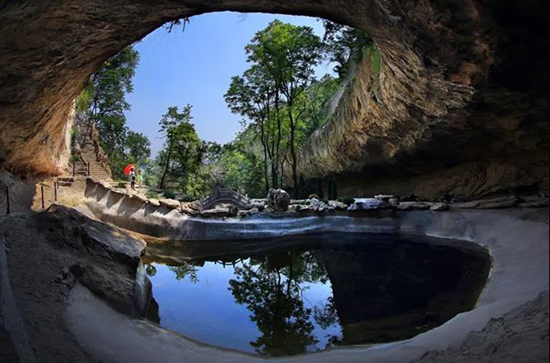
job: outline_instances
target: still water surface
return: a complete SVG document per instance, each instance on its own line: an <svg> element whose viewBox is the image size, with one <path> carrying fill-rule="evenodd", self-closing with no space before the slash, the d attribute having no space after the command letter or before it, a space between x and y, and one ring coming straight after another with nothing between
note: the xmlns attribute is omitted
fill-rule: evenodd
<svg viewBox="0 0 550 363"><path fill-rule="evenodd" d="M150 248L144 262L153 285L153 300L149 318L162 326L199 342L233 350L276 357L294 355L351 345L384 343L408 339L441 325L457 315L473 308L487 279L490 263L489 256L482 251L436 245L431 241L411 241L404 237L355 234L325 234L246 243L211 242L170 244Z"/></svg>

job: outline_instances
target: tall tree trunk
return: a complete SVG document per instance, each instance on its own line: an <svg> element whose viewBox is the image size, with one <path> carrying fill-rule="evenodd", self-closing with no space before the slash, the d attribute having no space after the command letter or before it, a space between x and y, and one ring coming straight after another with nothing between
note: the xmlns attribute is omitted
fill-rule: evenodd
<svg viewBox="0 0 550 363"><path fill-rule="evenodd" d="M294 198L297 199L299 198L299 186L297 172L297 158L295 140L295 136L296 126L294 118L292 112L292 103L289 104L289 108L290 132L290 150L291 158L292 176L294 188Z"/></svg>
<svg viewBox="0 0 550 363"><path fill-rule="evenodd" d="M280 98L279 91L277 91L276 94L276 99L275 104L276 108L277 128L277 132L276 155L276 161L275 166L276 164L276 171L277 175L275 176L275 180L277 180L277 184L276 188L280 187L279 186L278 178L279 172L278 170L280 162L280 149L282 138L282 124L280 112ZM277 88L279 88L278 85ZM282 187L282 182L281 185Z"/></svg>
<svg viewBox="0 0 550 363"><path fill-rule="evenodd" d="M265 187L265 193L267 196L267 194L269 190L269 186L268 155L268 140L266 140L265 120L261 120L261 135L262 143L264 151L264 165Z"/></svg>
<svg viewBox="0 0 550 363"><path fill-rule="evenodd" d="M159 185L159 189L164 189L167 175L168 175L170 167L172 154L172 147L173 149L172 141L170 141L169 145L169 149L168 151L166 165L165 170L163 174Z"/></svg>

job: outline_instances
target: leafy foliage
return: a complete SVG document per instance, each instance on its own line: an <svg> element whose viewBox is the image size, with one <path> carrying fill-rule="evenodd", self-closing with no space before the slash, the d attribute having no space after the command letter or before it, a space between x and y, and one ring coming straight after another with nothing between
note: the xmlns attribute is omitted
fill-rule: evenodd
<svg viewBox="0 0 550 363"><path fill-rule="evenodd" d="M188 263L183 263L179 266L175 267L169 267L170 270L176 274L176 279L180 281L185 280L187 277L193 283L198 283L198 279L197 274L198 270L197 267L192 265Z"/></svg>
<svg viewBox="0 0 550 363"><path fill-rule="evenodd" d="M349 62L353 57L360 57L362 49L374 44L372 38L367 34L359 30L343 25L332 22L328 20L322 20L326 31L323 39L325 46L327 56L330 62L336 63L335 71L342 79L347 74Z"/></svg>
<svg viewBox="0 0 550 363"><path fill-rule="evenodd" d="M262 335L256 341L251 343L258 353L273 356L296 355L306 353L309 346L319 343L314 335L314 326L311 320L313 310L305 307L300 284L304 282L329 281L326 273L312 253L299 254L289 251L260 258L254 258L235 269L236 278L230 281L230 289L237 303L245 305L252 313L251 320L255 322Z"/></svg>
<svg viewBox="0 0 550 363"><path fill-rule="evenodd" d="M151 145L149 139L145 135L131 131L128 131L125 143L126 153L129 157L131 162L140 165L144 165L151 156Z"/></svg>
<svg viewBox="0 0 550 363"><path fill-rule="evenodd" d="M76 109L79 114L83 115L89 124L96 124L99 132L103 149L109 158L110 165L114 178L124 179L123 168L129 163L143 163L150 155L150 143L144 135L129 131L126 125L126 119L125 112L129 110L130 106L125 96L133 91L132 80L135 74L135 70L139 62L139 53L132 47L128 47L105 63L91 78L87 86L76 101Z"/></svg>
<svg viewBox="0 0 550 363"><path fill-rule="evenodd" d="M159 154L157 159L160 165L164 165L164 170L159 183L159 188L164 189L169 179L173 183L177 183L180 189L186 194L187 188L191 175L196 172L200 164L200 160L199 156L201 149L201 142L192 123L192 106L188 105L179 113L178 107L170 107L168 111L162 118L160 122L160 132L165 139L164 149Z"/></svg>
<svg viewBox="0 0 550 363"><path fill-rule="evenodd" d="M304 94L314 81L314 69L321 62L323 48L321 39L315 35L312 28L295 26L275 20L266 29L258 32L246 48L248 60L252 65L241 77L234 77L229 90L226 95L226 101L233 112L242 115L250 124L250 129L258 132L263 151L264 195L271 186L276 188L284 183L285 164L290 164L293 184L296 195L299 188L297 170L297 151L301 121L306 111Z"/></svg>

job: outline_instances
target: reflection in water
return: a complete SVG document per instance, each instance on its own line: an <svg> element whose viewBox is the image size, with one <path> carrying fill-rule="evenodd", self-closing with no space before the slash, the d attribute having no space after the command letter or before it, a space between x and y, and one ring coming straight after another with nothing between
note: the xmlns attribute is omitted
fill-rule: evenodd
<svg viewBox="0 0 550 363"><path fill-rule="evenodd" d="M373 235L325 235L246 243L226 244L222 247L204 242L193 246L151 248L144 260L153 284L153 301L149 318L194 340L226 348L276 357L294 355L346 345L382 343L407 339L445 323L458 314L472 309L487 279L490 259L482 252L409 242L396 237L382 237L373 241Z"/></svg>

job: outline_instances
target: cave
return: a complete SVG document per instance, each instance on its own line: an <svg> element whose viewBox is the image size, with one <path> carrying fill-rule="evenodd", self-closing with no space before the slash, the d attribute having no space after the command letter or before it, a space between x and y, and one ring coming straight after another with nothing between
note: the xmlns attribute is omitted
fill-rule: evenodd
<svg viewBox="0 0 550 363"><path fill-rule="evenodd" d="M0 195L0 205L13 213L0 216L0 357L8 362L86 362L96 360L111 362L169 361L186 356L190 362L256 362L259 358L197 344L142 321L144 311L155 307L142 261L146 247L168 240L181 244L192 256L192 241L216 240L215 248L251 238L269 238L300 233L352 233L397 234L466 242L480 247L493 259L489 278L475 306L433 330L401 342L378 347L365 346L300 356L284 361L398 363L461 363L476 360L514 362L518 353L526 363L548 360L548 289L549 99L549 2L541 0L286 0L134 0L0 0L0 185L12 194ZM448 209L437 214L436 206L412 204L354 214L345 210L326 217L317 210L299 218L282 215L272 219L262 216L234 221L182 217L181 204L153 203L90 179L86 180L86 208L74 209L56 205L39 212L29 211L39 196L39 182L65 174L70 156L70 131L75 119L75 100L91 77L105 61L170 21L226 10L245 13L259 12L319 17L365 31L372 37L381 53L382 66L376 70L368 56L357 65L347 91L339 101L337 111L325 126L315 132L299 151L298 173L318 195L359 197L382 193L433 202L505 197L512 203L488 202L498 211ZM515 344L505 345L503 331L518 329ZM340 305L348 303L344 289L338 293ZM343 262L330 267L340 278ZM481 341L482 354L476 355L472 346ZM486 204L475 202L473 209Z"/></svg>
<svg viewBox="0 0 550 363"><path fill-rule="evenodd" d="M300 174L308 180L336 176L343 194L382 188L394 193L417 193L431 197L444 195L485 196L527 187L548 192L548 39L543 35L548 16L548 4L541 2L454 1L446 4L436 1L403 1L396 3L369 1L338 2L326 0L321 2L222 1L204 3L175 1L153 4L147 1L106 3L102 2L4 2L0 12L2 48L0 84L0 160L3 167L22 175L59 174L68 156L67 137L74 101L91 74L107 59L131 43L142 38L168 21L214 11L269 12L318 16L364 30L373 37L381 51L384 64L378 80L361 64L352 91L342 102L334 119L311 139L301 151Z"/></svg>

